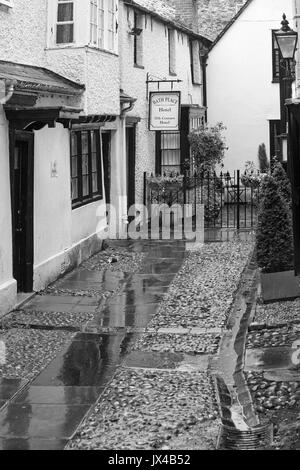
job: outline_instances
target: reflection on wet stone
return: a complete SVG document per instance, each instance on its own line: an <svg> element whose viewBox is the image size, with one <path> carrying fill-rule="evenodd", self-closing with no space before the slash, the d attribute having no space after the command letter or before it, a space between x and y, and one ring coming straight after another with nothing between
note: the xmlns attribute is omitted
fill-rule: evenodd
<svg viewBox="0 0 300 470"><path fill-rule="evenodd" d="M77 387L67 386L69 387L49 386L45 387L36 385L36 386L29 387L17 396L13 401L13 403L35 404L41 404L78 405L93 404L97 399L102 389L99 387L94 387L90 386L86 387Z"/></svg>
<svg viewBox="0 0 300 470"><path fill-rule="evenodd" d="M114 373L114 366L120 363L121 344L124 338L124 334L118 335L99 335L79 334L66 351L55 358L45 371L42 372L33 383L33 385L84 386L104 386Z"/></svg>
<svg viewBox="0 0 300 470"><path fill-rule="evenodd" d="M79 406L59 405L37 405L11 404L2 411L0 418L0 437L20 437L24 438L28 437L47 438L70 438L75 428L80 422L88 410L90 405Z"/></svg>
<svg viewBox="0 0 300 470"><path fill-rule="evenodd" d="M5 401L11 399L16 393L19 390L27 383L27 381L18 379L10 379L2 378L4 379L0 379L0 401Z"/></svg>
<svg viewBox="0 0 300 470"><path fill-rule="evenodd" d="M141 269L132 269L128 272L108 269L101 270L101 257L93 259L80 268L62 278L41 295L37 295L21 312L15 312L14 320L20 320L40 326L58 326L76 322L84 332L87 325L103 328L122 328L121 333L93 334L85 332L74 335L71 341L25 389L26 381L0 381L0 406L7 404L0 411L0 449L41 450L63 449L92 404L96 402L116 373L116 368L122 364L131 346L138 336L141 328L145 328L157 310L158 305L182 264L185 256L185 243L150 242L131 245L131 251L148 252L149 256L144 257ZM154 365L169 368L183 363L181 355L169 355L151 358L134 353L140 364ZM99 294L102 290L107 293L100 304ZM133 329L133 333L126 333L125 326ZM97 265L94 271L93 263Z"/></svg>
<svg viewBox="0 0 300 470"><path fill-rule="evenodd" d="M15 450L63 450L68 441L67 439L63 440L53 439L27 439L20 438L18 439L0 439L0 450L8 450L6 451Z"/></svg>

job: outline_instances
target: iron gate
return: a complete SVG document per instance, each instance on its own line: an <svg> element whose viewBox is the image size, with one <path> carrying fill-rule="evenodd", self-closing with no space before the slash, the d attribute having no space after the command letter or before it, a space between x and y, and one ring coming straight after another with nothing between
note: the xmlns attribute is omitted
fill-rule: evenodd
<svg viewBox="0 0 300 470"><path fill-rule="evenodd" d="M259 197L259 192L258 185L248 183L244 175L238 170L232 173L221 173L218 175L214 172L207 172L181 175L177 173L170 173L159 176L144 174L144 203L148 208L153 204L167 204L167 206L189 204L193 206L193 212L195 215L197 204L204 204L205 208L205 228L223 228L250 229L256 227L257 208Z"/></svg>

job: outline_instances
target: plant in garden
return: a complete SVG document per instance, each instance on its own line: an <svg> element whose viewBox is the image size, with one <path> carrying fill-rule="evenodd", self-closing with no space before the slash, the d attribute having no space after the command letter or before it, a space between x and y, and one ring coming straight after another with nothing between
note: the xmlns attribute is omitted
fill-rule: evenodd
<svg viewBox="0 0 300 470"><path fill-rule="evenodd" d="M264 273L270 273L293 270L293 241L292 222L288 205L282 196L279 186L273 176L267 175L264 179L261 186L259 207L258 214L258 222L256 234L257 263Z"/></svg>
<svg viewBox="0 0 300 470"><path fill-rule="evenodd" d="M222 132L226 129L222 123L220 123L215 126L210 127L208 126L203 126L191 132L188 137L190 144L191 151L194 167L197 173L206 170L214 170L215 166L222 163L226 149L225 140Z"/></svg>
<svg viewBox="0 0 300 470"><path fill-rule="evenodd" d="M272 171L272 175L276 181L279 187L280 192L283 198L287 203L290 209L291 209L292 205L292 197L291 184L289 179L281 163L276 159L275 158Z"/></svg>
<svg viewBox="0 0 300 470"><path fill-rule="evenodd" d="M251 187L254 189L258 189L260 185L265 176L265 174L260 172L252 161L247 161L245 165L245 169L244 173L241 178L241 181L245 187Z"/></svg>
<svg viewBox="0 0 300 470"><path fill-rule="evenodd" d="M181 189L183 188L184 176L174 173L169 173L171 174L160 176L151 176L149 180L149 187L152 193L152 202L158 201L163 201L171 205L174 202L179 202L178 198L181 196L183 200L183 193Z"/></svg>
<svg viewBox="0 0 300 470"><path fill-rule="evenodd" d="M267 173L270 167L267 155L266 148L265 144L263 142L260 146L259 144L258 153L259 168L262 173Z"/></svg>

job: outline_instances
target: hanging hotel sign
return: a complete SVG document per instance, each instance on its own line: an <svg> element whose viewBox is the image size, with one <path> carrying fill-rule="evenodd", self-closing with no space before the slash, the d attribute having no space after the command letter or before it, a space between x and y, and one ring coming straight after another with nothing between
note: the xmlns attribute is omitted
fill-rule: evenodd
<svg viewBox="0 0 300 470"><path fill-rule="evenodd" d="M180 116L181 94L180 92L174 92L151 92L150 94L149 107L150 105L149 114L149 127L150 131L180 131Z"/></svg>

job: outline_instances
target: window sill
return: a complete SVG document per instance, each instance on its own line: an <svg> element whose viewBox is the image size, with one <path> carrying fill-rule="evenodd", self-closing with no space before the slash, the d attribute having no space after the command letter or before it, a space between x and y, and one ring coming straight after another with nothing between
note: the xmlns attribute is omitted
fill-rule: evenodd
<svg viewBox="0 0 300 470"><path fill-rule="evenodd" d="M57 44L49 46L45 48L46 52L48 50L57 50L74 49L81 49L85 47L83 44L67 43L69 44Z"/></svg>
<svg viewBox="0 0 300 470"><path fill-rule="evenodd" d="M101 52L118 57L120 55L117 52L113 51L103 48L101 48L90 44L84 47L87 47L89 51Z"/></svg>
<svg viewBox="0 0 300 470"><path fill-rule="evenodd" d="M169 71L169 75L173 77L177 77L177 73L172 71Z"/></svg>
<svg viewBox="0 0 300 470"><path fill-rule="evenodd" d="M90 53L90 51L99 52L103 52L103 53L117 57L119 56L118 53L105 49L94 47L90 45L80 44L71 43L67 44L59 44L51 46L45 48L45 51L57 50L76 49L87 49Z"/></svg>
<svg viewBox="0 0 300 470"><path fill-rule="evenodd" d="M84 201L80 201L75 203L72 203L72 210L75 210L84 206L94 203L98 201L103 200L103 196L99 195L100 196L95 196L94 198L85 200Z"/></svg>
<svg viewBox="0 0 300 470"><path fill-rule="evenodd" d="M143 66L138 64L134 64L134 68L136 68L144 70L146 68Z"/></svg>

